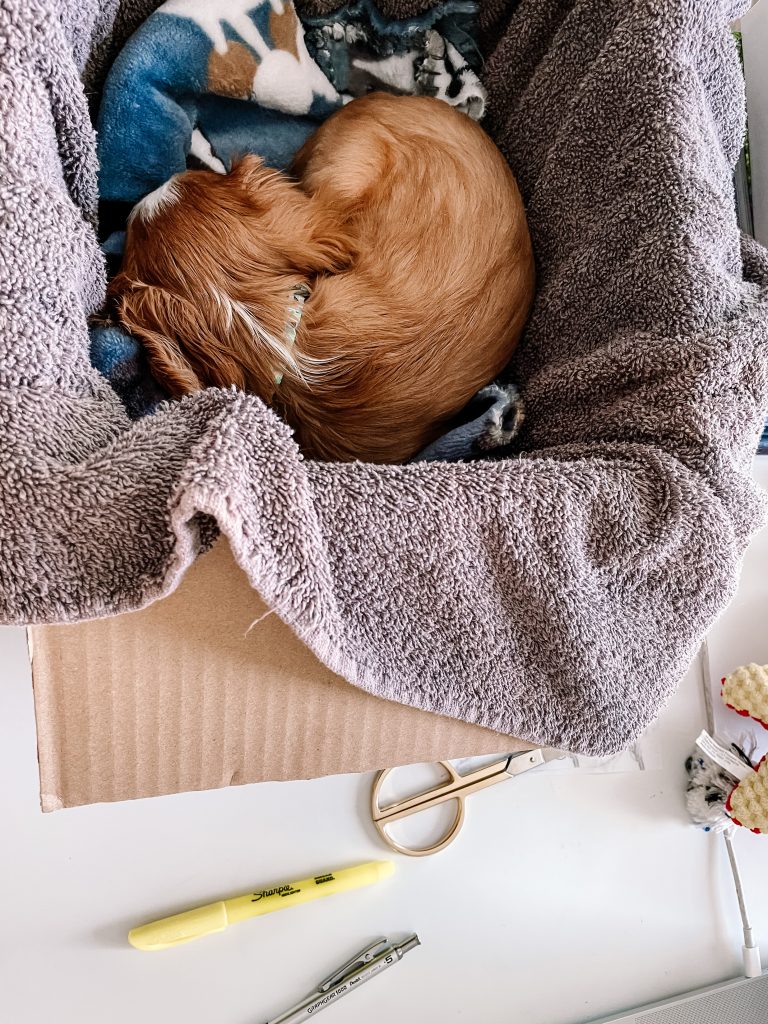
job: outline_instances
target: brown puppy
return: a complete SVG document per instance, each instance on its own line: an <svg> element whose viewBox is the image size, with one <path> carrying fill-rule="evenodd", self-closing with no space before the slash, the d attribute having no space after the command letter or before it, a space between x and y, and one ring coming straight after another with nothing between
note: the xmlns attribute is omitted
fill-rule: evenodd
<svg viewBox="0 0 768 1024"><path fill-rule="evenodd" d="M226 176L204 171L181 173L137 205L130 218L123 269L110 285L109 296L123 326L145 344L153 374L177 397L208 386L236 386L259 395L292 425L305 454L322 459L400 462L434 440L471 396L496 376L509 360L528 316L534 289L533 256L521 198L510 170L493 142L472 120L437 99L372 94L347 104L322 126L297 155L293 169L298 184L249 155Z"/></svg>

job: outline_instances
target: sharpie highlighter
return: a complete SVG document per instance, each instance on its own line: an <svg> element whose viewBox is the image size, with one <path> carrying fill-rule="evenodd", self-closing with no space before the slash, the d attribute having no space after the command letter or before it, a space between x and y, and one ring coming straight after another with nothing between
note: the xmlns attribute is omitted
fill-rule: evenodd
<svg viewBox="0 0 768 1024"><path fill-rule="evenodd" d="M138 927L129 932L128 939L131 945L140 950L152 951L170 948L203 936L223 931L228 925L324 897L349 891L373 884L391 875L395 865L390 861L375 861L293 882L286 882L240 896L210 904Z"/></svg>

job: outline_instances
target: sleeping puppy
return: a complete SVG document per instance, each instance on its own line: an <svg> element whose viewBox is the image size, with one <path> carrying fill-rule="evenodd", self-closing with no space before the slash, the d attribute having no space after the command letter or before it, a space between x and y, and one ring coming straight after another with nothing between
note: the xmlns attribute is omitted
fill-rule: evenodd
<svg viewBox="0 0 768 1024"><path fill-rule="evenodd" d="M436 99L372 94L349 103L326 122L296 155L291 178L247 155L228 175L193 170L177 175L134 207L129 223L122 269L109 286L109 303L126 330L143 341L154 376L177 398L208 386L235 387L257 394L290 424L304 453L318 459L401 463L436 439L469 399L507 365L527 318L534 290L534 264L522 201L511 172L492 140L468 117Z"/></svg>

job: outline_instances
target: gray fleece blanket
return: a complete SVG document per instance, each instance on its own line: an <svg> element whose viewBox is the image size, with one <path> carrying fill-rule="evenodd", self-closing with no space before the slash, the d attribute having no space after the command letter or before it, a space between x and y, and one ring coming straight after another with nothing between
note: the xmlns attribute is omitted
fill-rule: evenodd
<svg viewBox="0 0 768 1024"><path fill-rule="evenodd" d="M105 277L93 226L97 200L94 137L87 104L110 59L149 4L29 0L0 5L0 309L2 344L0 363L0 618L6 622L71 621L140 607L171 591L197 555L222 530L255 588L329 666L374 694L588 754L606 754L628 745L657 714L687 667L704 632L734 592L744 549L766 513L749 471L768 396L768 257L737 233L730 176L744 130L743 89L729 22L747 6L745 0L495 0L482 9L490 126L522 185L539 266L539 291L530 325L512 369L524 392L528 415L514 456L473 464L419 463L407 466L327 465L303 461L288 429L253 396L209 389L133 424L114 392L89 363L86 317L101 301ZM384 13L402 16L426 4L391 0Z"/></svg>

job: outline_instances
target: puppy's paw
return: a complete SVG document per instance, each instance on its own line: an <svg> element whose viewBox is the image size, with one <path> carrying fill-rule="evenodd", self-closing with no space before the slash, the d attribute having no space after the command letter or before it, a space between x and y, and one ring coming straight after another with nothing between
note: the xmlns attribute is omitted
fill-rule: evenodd
<svg viewBox="0 0 768 1024"><path fill-rule="evenodd" d="M461 461L475 459L487 452L510 443L519 430L524 418L524 406L516 387L511 384L504 386L494 383L482 389L473 397L456 419L454 427L411 458L410 462L431 461Z"/></svg>
<svg viewBox="0 0 768 1024"><path fill-rule="evenodd" d="M494 383L481 390L474 401L490 403L484 418L484 428L476 443L479 450L488 451L509 444L519 432L525 417L525 406L517 388L513 383L502 386Z"/></svg>
<svg viewBox="0 0 768 1024"><path fill-rule="evenodd" d="M417 90L420 94L430 96L438 96L441 90L447 83L450 77L445 61L446 52L443 37L433 29L427 33L424 58L416 71L416 77Z"/></svg>
<svg viewBox="0 0 768 1024"><path fill-rule="evenodd" d="M416 69L415 79L418 94L440 98L477 121L484 116L487 95L479 80L459 51L437 31L432 28L427 35L423 59Z"/></svg>

